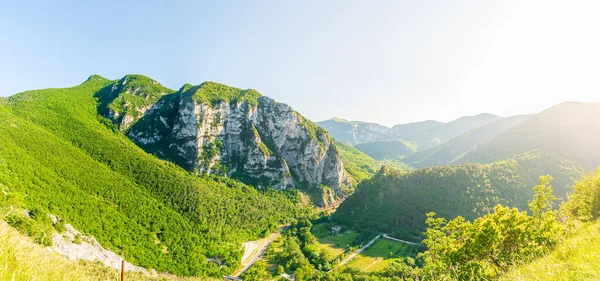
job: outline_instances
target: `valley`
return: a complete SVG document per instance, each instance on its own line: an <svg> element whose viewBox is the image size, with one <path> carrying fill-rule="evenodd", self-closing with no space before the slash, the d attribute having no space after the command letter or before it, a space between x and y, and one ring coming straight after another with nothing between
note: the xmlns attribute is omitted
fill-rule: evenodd
<svg viewBox="0 0 600 281"><path fill-rule="evenodd" d="M427 256L438 247L432 235L436 229L429 214L435 212L438 219L460 225L460 219L473 223L498 214L499 205L526 211L522 220L529 220L532 199L539 195L534 187L543 175L552 175L552 192L556 199L545 212L571 202L572 188L586 171L591 171L600 156L594 149L580 150L598 141L592 133L573 142L560 133L600 127L600 123L586 119L600 113L597 104L573 103L560 104L538 114L505 118L487 114L461 118L448 123L426 121L391 127L334 119L313 123L288 106L249 90L244 90L212 82L171 90L145 75L128 75L115 81L94 75L80 85L71 88L35 90L14 95L0 102L0 189L0 219L39 244L50 246L49 235L66 235L61 223L71 224L86 237L94 237L99 245L147 273L172 274L184 277L209 278L231 275L247 280L267 280L293 276L298 280L324 280L338 275L383 280L391 276L420 276L429 270ZM562 118L561 127L552 125L557 118ZM57 216L53 222L47 214Z"/></svg>

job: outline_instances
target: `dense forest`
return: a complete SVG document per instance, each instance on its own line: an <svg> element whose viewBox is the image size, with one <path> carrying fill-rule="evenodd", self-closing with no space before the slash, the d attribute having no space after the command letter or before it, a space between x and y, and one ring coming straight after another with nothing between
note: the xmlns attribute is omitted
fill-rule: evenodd
<svg viewBox="0 0 600 281"><path fill-rule="evenodd" d="M436 212L440 217L451 219L457 216L462 216L469 220L485 215L493 211L495 205L500 204L525 210L528 200L533 194L531 188L539 176L548 173L556 176L554 183L558 197L564 199L569 187L572 183L571 178L577 178L582 172L581 168L571 162L544 151L533 151L511 159L491 164L467 164L451 166L425 168L409 172L400 171L387 167L382 168L373 178L363 181L352 196L342 203L338 209L332 216L333 220L357 229L387 232L409 239L417 239L416 235L425 229L426 212Z"/></svg>
<svg viewBox="0 0 600 281"><path fill-rule="evenodd" d="M553 179L550 175L541 175L536 186L529 187L531 195L524 200L526 205L523 209L513 208L498 204L487 214L471 219L460 216L446 219L433 212L424 215L423 251L415 256L395 259L384 269L372 272L360 271L323 260L324 254L319 252L314 245L316 239L311 232L312 223L307 220L297 221L286 231L278 249L269 249L267 255L274 269L262 260L242 276L246 280L269 280L286 273L295 273L295 280L367 280L371 281L412 280L564 280L569 276L573 280L594 280L600 275L595 266L589 263L598 252L597 248L591 248L584 251L572 245L583 241L588 245L597 239L581 237L598 231L597 221L600 217L600 171L582 177L573 185L572 194L560 207L556 206L557 199L554 194ZM555 259L544 269L539 264L550 258ZM563 249L563 245L570 245L570 250ZM546 271L558 274L551 277ZM530 273L532 267L538 270Z"/></svg>
<svg viewBox="0 0 600 281"><path fill-rule="evenodd" d="M0 106L0 141L0 204L2 212L13 225L19 226L34 236L48 224L48 217L40 214L51 213L98 240L104 247L115 251L133 263L162 272L169 272L181 275L218 276L230 272L239 265L242 252L241 242L259 238L306 211L297 208L298 194L294 192L259 191L255 188L230 179L195 175L146 153L125 137L111 121L97 115L97 100L94 95L113 82L98 76L93 76L82 84L72 88L28 91L2 100ZM12 211L15 207L29 210L31 218ZM207 258L222 260L224 267L208 262Z"/></svg>

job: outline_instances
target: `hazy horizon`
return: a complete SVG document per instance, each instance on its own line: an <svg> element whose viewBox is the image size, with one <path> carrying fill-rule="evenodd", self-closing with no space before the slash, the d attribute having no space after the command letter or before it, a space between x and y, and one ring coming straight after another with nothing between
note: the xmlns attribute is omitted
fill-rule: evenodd
<svg viewBox="0 0 600 281"><path fill-rule="evenodd" d="M129 73L139 73L157 80L167 87L175 89L186 83L198 84L205 81L214 81L241 88L252 88L278 101L286 103L313 121L327 120L333 117L381 124L386 126L428 120L448 122L460 117L488 113L505 117L539 112L556 104L568 101L597 102L600 85L594 81L600 74L600 40L593 35L600 19L596 17L600 4L592 1L558 2L536 1L484 1L428 2L386 1L365 4L359 1L247 2L218 3L108 2L90 4L73 1L46 2L45 1L0 3L0 29L5 35L0 46L0 81L3 85L0 97L31 89L75 86L94 73L115 80Z"/></svg>

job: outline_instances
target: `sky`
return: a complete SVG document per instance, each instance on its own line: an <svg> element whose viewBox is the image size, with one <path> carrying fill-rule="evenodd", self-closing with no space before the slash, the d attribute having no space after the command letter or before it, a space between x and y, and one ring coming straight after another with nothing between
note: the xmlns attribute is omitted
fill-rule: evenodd
<svg viewBox="0 0 600 281"><path fill-rule="evenodd" d="M600 1L459 1L353 1L349 0L257 1L20 1L0 0L0 97L31 89L74 86L96 73L113 80L132 73L146 75L175 90L186 83L199 84L205 81L215 81L241 88L252 88L292 107L314 122L334 117L391 125L431 119L446 122L462 116L486 112L504 116L537 112L564 101L600 102Z"/></svg>

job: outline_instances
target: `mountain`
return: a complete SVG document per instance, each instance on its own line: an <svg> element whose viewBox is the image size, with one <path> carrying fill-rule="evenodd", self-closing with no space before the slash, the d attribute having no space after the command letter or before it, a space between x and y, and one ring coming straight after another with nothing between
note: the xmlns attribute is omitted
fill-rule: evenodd
<svg viewBox="0 0 600 281"><path fill-rule="evenodd" d="M411 154L418 150L415 144L404 140L389 140L387 141L379 141L364 143L356 144L355 148L378 160L391 159L398 159Z"/></svg>
<svg viewBox="0 0 600 281"><path fill-rule="evenodd" d="M388 137L394 139L405 139L413 135L415 135L425 131L431 130L435 128L443 125L444 123L432 120L426 120L428 121L415 122L411 123L394 125L388 132Z"/></svg>
<svg viewBox="0 0 600 281"><path fill-rule="evenodd" d="M431 120L405 124L396 125L390 128L374 123L367 123L356 121L349 121L337 118L319 122L317 124L325 129L336 139L344 143L354 145L360 150L377 159L395 159L436 146L478 127L503 119L502 117L497 116L490 114L481 114L474 116L466 116L447 123L443 123Z"/></svg>
<svg viewBox="0 0 600 281"><path fill-rule="evenodd" d="M96 98L120 83L94 75L80 85L69 88L35 90L21 93L0 101L0 196L0 218L10 214L12 225L24 228L25 232L44 243L50 243L43 229L53 225L46 214L54 214L88 236L92 236L104 247L122 256L135 265L184 276L221 276L232 272L240 264L243 242L258 239L307 211L297 206L301 199L296 191L259 190L234 180L220 177L194 174L145 152L118 130L124 125L99 116L98 108L104 104ZM222 266L208 261L207 258L220 260Z"/></svg>
<svg viewBox="0 0 600 281"><path fill-rule="evenodd" d="M488 163L508 158L520 153L534 149L543 149L557 153L582 165L588 170L594 170L600 162L600 116L600 103L567 102L552 107L540 113L536 114L512 127L485 143L480 145L473 151L461 158L460 162L475 162Z"/></svg>
<svg viewBox="0 0 600 281"><path fill-rule="evenodd" d="M170 91L152 79L139 75L128 75L97 94L101 102L99 111L115 122L124 133L139 146L148 152L175 163L190 171L231 177L256 186L280 189L300 188L315 197L317 205L325 205L344 197L350 185L338 151L327 131L314 124L285 104L277 102L251 89L244 90L212 82L206 82L196 86L186 84L177 91Z"/></svg>
<svg viewBox="0 0 600 281"><path fill-rule="evenodd" d="M438 126L432 128L410 136L405 138L405 140L416 143L419 151L436 146L471 130L490 123L503 119L504 118L491 114L486 113L473 116L465 116L445 124Z"/></svg>
<svg viewBox="0 0 600 281"><path fill-rule="evenodd" d="M462 156L471 151L476 149L478 145L487 141L529 117L529 115L520 115L499 120L476 128L437 146L411 154L402 159L404 163L417 168L431 166L439 166L452 164L460 160Z"/></svg>
<svg viewBox="0 0 600 281"><path fill-rule="evenodd" d="M490 164L468 164L449 166L424 168L406 173L383 167L374 177L359 184L354 194L344 201L332 216L332 220L359 230L366 229L398 234L405 237L407 233L416 234L424 229L427 212L436 212L439 217L450 219L458 216L473 219L489 212L498 204L514 207L526 210L528 201L533 197L533 186L537 184L540 175L550 174L554 177L553 186L557 196L564 199L573 178L578 177L583 171L579 166L570 161L548 152L539 150L520 155L514 158Z"/></svg>
<svg viewBox="0 0 600 281"><path fill-rule="evenodd" d="M349 179L351 180L351 184L354 186L363 180L367 179L373 176L380 168L382 164L377 161L366 154L355 148L349 145L341 143L342 142L336 140L334 142L337 147L343 161L345 169L349 175Z"/></svg>
<svg viewBox="0 0 600 281"><path fill-rule="evenodd" d="M316 124L325 129L336 139L343 143L354 145L360 143L368 142L386 139L386 135L390 128L379 124L356 121L349 121L335 117L328 120L317 122Z"/></svg>

